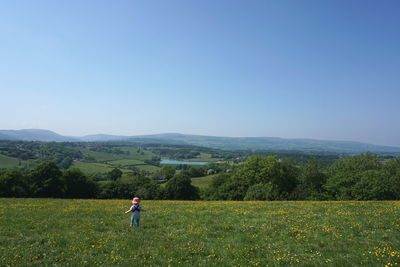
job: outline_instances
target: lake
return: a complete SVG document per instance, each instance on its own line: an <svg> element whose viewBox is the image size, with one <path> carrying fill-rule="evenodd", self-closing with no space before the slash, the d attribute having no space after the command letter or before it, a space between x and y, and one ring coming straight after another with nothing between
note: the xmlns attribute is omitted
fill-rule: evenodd
<svg viewBox="0 0 400 267"><path fill-rule="evenodd" d="M160 164L164 164L179 165L205 165L209 163L207 162L191 162L187 161L173 160L161 160Z"/></svg>

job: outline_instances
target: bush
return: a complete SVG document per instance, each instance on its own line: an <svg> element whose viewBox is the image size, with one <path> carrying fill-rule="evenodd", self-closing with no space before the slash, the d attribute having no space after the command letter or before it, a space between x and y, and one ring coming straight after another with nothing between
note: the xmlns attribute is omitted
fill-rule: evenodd
<svg viewBox="0 0 400 267"><path fill-rule="evenodd" d="M78 169L74 168L75 169L70 169L65 171L62 176L62 181L65 185L64 190L64 197L71 198L93 198L97 196L98 191L98 187L96 182L95 182L84 174Z"/></svg>
<svg viewBox="0 0 400 267"><path fill-rule="evenodd" d="M26 178L22 172L15 170L5 170L0 172L0 197L24 197L29 196L29 190L28 186L26 182Z"/></svg>
<svg viewBox="0 0 400 267"><path fill-rule="evenodd" d="M49 162L45 162L39 165L33 169L29 172L29 180L31 188L32 195L36 197L61 197L64 192L64 185L61 179L62 173L58 166L54 162L50 161Z"/></svg>
<svg viewBox="0 0 400 267"><path fill-rule="evenodd" d="M280 192L278 186L270 182L266 184L261 183L253 185L249 188L244 199L245 200L281 200L287 198L287 194L283 193Z"/></svg>
<svg viewBox="0 0 400 267"><path fill-rule="evenodd" d="M142 176L130 176L124 180L112 181L106 182L101 185L99 197L102 198L131 198L135 196L145 199L159 199L161 195L159 185L154 181L146 177Z"/></svg>
<svg viewBox="0 0 400 267"><path fill-rule="evenodd" d="M182 173L180 173L176 175L166 183L165 190L165 196L167 199L180 200L194 200L199 199L199 189L191 184L191 179L186 175Z"/></svg>

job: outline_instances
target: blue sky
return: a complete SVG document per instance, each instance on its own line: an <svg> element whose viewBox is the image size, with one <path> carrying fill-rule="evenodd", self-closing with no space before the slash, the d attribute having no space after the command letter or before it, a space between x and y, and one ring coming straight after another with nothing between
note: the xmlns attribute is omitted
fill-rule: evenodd
<svg viewBox="0 0 400 267"><path fill-rule="evenodd" d="M400 2L396 0L378 1L359 0L333 1L238 0L102 1L48 1L3 1L0 5L0 129L15 129L36 128L53 130L61 134L77 136L98 133L129 135L175 132L194 134L224 136L267 136L361 141L370 143L400 146L400 119L399 115L400 85Z"/></svg>

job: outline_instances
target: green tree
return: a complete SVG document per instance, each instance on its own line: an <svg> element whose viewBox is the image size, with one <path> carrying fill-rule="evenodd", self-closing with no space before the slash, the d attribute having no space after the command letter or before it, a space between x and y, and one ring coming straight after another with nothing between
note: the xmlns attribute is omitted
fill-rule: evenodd
<svg viewBox="0 0 400 267"><path fill-rule="evenodd" d="M5 171L0 171L0 197L24 197L29 196L28 193L28 185L26 184L26 180L23 173L17 170L3 170Z"/></svg>
<svg viewBox="0 0 400 267"><path fill-rule="evenodd" d="M225 186L230 178L229 174L225 173L220 173L212 178L210 186L203 191L202 192L202 197L206 200L227 200L230 194L230 191L224 191L228 189L229 188Z"/></svg>
<svg viewBox="0 0 400 267"><path fill-rule="evenodd" d="M64 169L67 169L72 165L73 161L71 157L68 156L66 157L60 162L59 166Z"/></svg>
<svg viewBox="0 0 400 267"><path fill-rule="evenodd" d="M180 173L176 175L166 183L165 190L165 195L167 199L188 200L192 200L199 199L199 195L198 188L192 185L191 183L191 179L186 175L182 173Z"/></svg>
<svg viewBox="0 0 400 267"><path fill-rule="evenodd" d="M132 196L136 196L141 198L144 199L159 199L160 197L160 188L158 184L153 180L141 175L137 175L135 176L131 176L130 179L135 186L134 192L131 192Z"/></svg>
<svg viewBox="0 0 400 267"><path fill-rule="evenodd" d="M126 178L115 181L108 181L102 185L101 184L99 198L131 198L135 196L145 199L156 199L160 198L160 189L158 184L154 181L148 178L141 175L128 175Z"/></svg>
<svg viewBox="0 0 400 267"><path fill-rule="evenodd" d="M279 190L278 186L272 183L272 182L265 183L267 184L261 183L250 186L248 190L244 199L245 200L281 200L287 198L287 194L286 196Z"/></svg>
<svg viewBox="0 0 400 267"><path fill-rule="evenodd" d="M187 173L189 177L201 177L206 175L206 171L205 168L200 167L196 166L198 167L191 166L187 171L186 169L186 173Z"/></svg>
<svg viewBox="0 0 400 267"><path fill-rule="evenodd" d="M260 157L262 156L252 156L238 167L233 174L232 179L233 186L235 189L231 198L235 200L243 200L249 187L256 184L262 183L264 184L271 183L277 186L278 190L284 195L291 193L297 184L297 170L290 162L281 160L274 156Z"/></svg>
<svg viewBox="0 0 400 267"><path fill-rule="evenodd" d="M122 177L122 171L119 169L118 168L114 168L114 169L107 173L107 177L111 180L115 181Z"/></svg>
<svg viewBox="0 0 400 267"><path fill-rule="evenodd" d="M353 187L352 194L353 192L354 199L361 200L396 200L400 199L400 159L394 159L384 164L382 168L377 170L367 170L358 174L359 180Z"/></svg>
<svg viewBox="0 0 400 267"><path fill-rule="evenodd" d="M318 161L314 160L309 160L308 162L300 167L299 174L299 183L296 188L294 192L294 198L301 200L315 200L324 198L324 190L322 186L326 181L326 176L321 170Z"/></svg>
<svg viewBox="0 0 400 267"><path fill-rule="evenodd" d="M390 185L391 190L385 198L386 199L400 200L400 158L396 158L391 160L384 165L383 170L383 175L389 180L388 182Z"/></svg>
<svg viewBox="0 0 400 267"><path fill-rule="evenodd" d="M363 176L364 177L367 175L369 178L372 174L367 172L375 170L378 171L382 169L383 165L380 158L375 155L369 153L346 158L335 161L329 171L328 177L325 185L324 186L332 198L339 200L348 200L357 199L360 195L354 191L354 186L361 181ZM365 183L366 181L362 182Z"/></svg>
<svg viewBox="0 0 400 267"><path fill-rule="evenodd" d="M118 182L116 181L105 181L105 182L100 184L99 187L99 192L98 197L104 199L120 198L120 193L119 191L120 187ZM126 197L129 198L130 196Z"/></svg>
<svg viewBox="0 0 400 267"><path fill-rule="evenodd" d="M29 179L33 196L38 197L62 197L64 190L64 186L63 182L61 178L62 173L58 166L54 162L50 161L51 162L45 162L39 165L33 169L29 172Z"/></svg>
<svg viewBox="0 0 400 267"><path fill-rule="evenodd" d="M70 169L65 171L62 176L62 179L65 186L64 197L71 198L92 198L96 196L97 192L97 183L90 178L86 176L83 172L78 169L74 168L75 169Z"/></svg>
<svg viewBox="0 0 400 267"><path fill-rule="evenodd" d="M175 168L174 168L170 165L164 165L161 170L160 173L163 177L164 175L166 180L170 180L175 174L176 172Z"/></svg>

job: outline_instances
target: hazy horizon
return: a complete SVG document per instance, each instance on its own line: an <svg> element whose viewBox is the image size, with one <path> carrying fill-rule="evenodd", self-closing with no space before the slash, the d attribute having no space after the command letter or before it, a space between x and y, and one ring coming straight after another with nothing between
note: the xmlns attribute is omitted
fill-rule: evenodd
<svg viewBox="0 0 400 267"><path fill-rule="evenodd" d="M0 106L0 129L47 129L66 136L82 136L91 134L136 135L171 133L234 137L270 137L348 141L353 141L381 145L400 146L400 120L398 114L398 104L400 97L400 36L397 32L400 25L400 2L393 0L383 2L373 1L253 1L249 2L176 0L172 1L72 1L58 2L46 0L30 1L22 0L17 2L3 2L0 11L0 58L0 92L3 100Z"/></svg>
<svg viewBox="0 0 400 267"><path fill-rule="evenodd" d="M80 138L92 135L103 135L120 136L131 137L151 135L175 134L189 135L198 136L219 137L224 138L270 138L287 139L310 140L324 141L343 142L356 142L374 145L390 146L395 147L400 147L400 145L391 145L377 144L368 142L364 142L356 140L344 140L332 139L310 138L305 137L303 138L290 137L270 136L236 136L218 135L198 134L194 133L172 132L160 132L144 134L112 134L99 132L97 133L90 133L82 135L69 135L48 129L28 128L30 129L0 129L0 131L3 130L47 130L53 132L62 136L74 138Z"/></svg>

